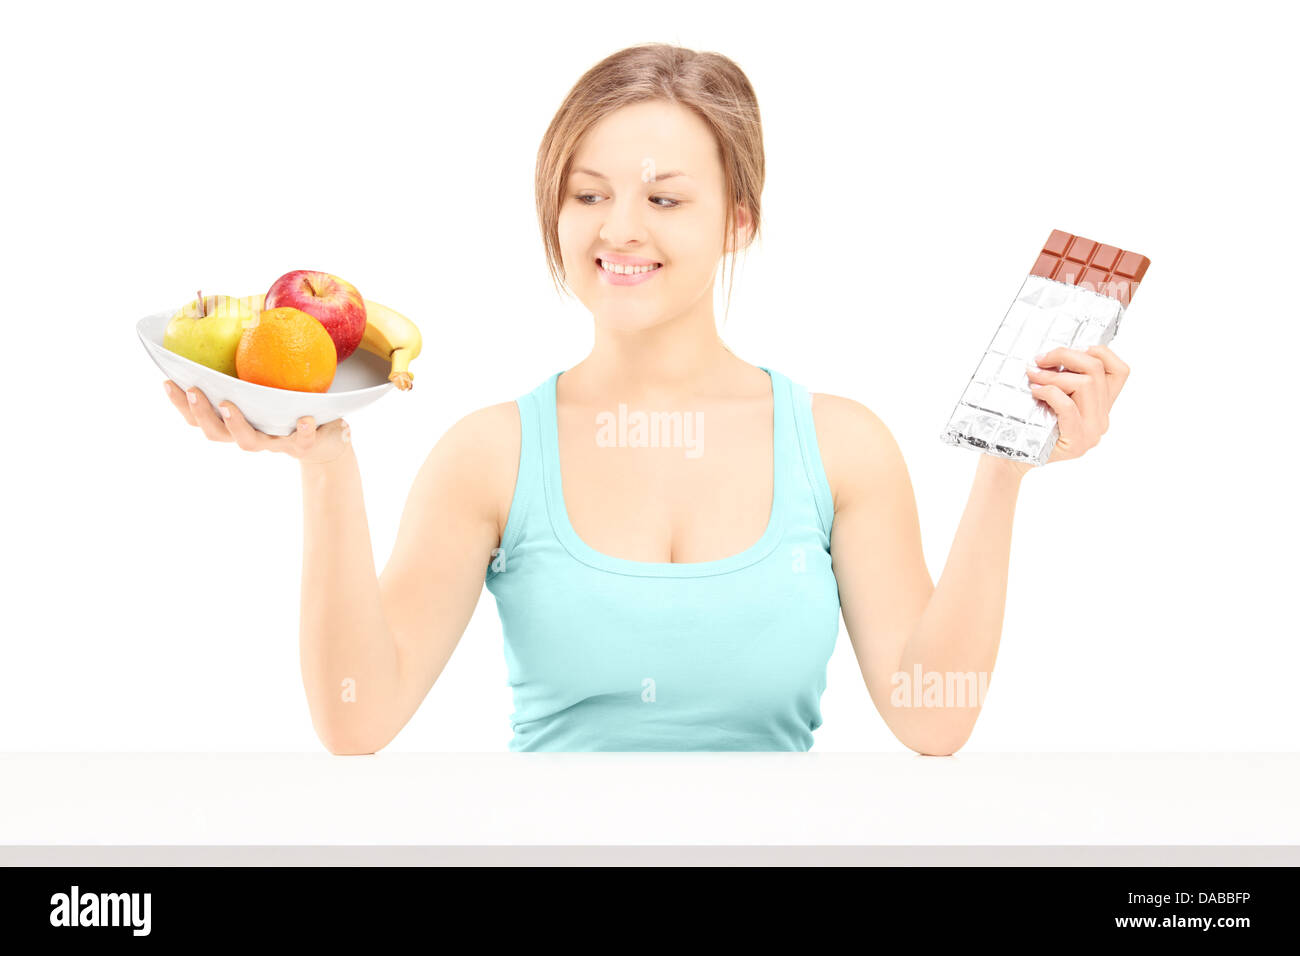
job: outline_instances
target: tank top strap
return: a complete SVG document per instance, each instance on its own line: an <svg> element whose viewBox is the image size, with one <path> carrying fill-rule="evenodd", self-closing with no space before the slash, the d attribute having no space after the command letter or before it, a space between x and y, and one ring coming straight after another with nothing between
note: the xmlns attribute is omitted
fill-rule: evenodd
<svg viewBox="0 0 1300 956"><path fill-rule="evenodd" d="M554 381L558 376L558 371L532 390L516 399L521 431L519 457L514 491L506 525L501 538L500 553L505 556L511 556L529 520L545 519L545 498L543 468L543 447L545 414L554 415L553 402ZM548 412L548 398L552 404Z"/></svg>
<svg viewBox="0 0 1300 956"><path fill-rule="evenodd" d="M828 544L834 517L833 498L820 453L812 410L812 395L805 387L782 376L785 383L792 423L789 433L791 439L788 453L793 466L794 477L788 484L791 494L800 494L806 499L810 499L822 532Z"/></svg>
<svg viewBox="0 0 1300 956"><path fill-rule="evenodd" d="M796 463L799 457L791 391L791 382L780 372L759 364L759 367L770 375L773 400L773 451L775 458L774 506L779 513L779 523L783 525L786 517L796 502L794 496L797 492L797 478Z"/></svg>

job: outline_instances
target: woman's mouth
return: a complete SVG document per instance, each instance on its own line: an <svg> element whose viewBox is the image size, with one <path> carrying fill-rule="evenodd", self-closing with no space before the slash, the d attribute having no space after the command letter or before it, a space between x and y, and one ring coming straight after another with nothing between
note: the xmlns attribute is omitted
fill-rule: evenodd
<svg viewBox="0 0 1300 956"><path fill-rule="evenodd" d="M627 266L608 264L598 257L596 261L599 272L603 279L613 285L620 286L627 286L640 284L662 269L662 263L656 263L652 266Z"/></svg>

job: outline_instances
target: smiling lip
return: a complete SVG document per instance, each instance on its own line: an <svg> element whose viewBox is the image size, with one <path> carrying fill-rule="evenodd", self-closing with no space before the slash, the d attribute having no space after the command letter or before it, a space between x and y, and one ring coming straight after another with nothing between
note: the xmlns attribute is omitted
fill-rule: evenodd
<svg viewBox="0 0 1300 956"><path fill-rule="evenodd" d="M635 256L609 253L607 254L600 254L595 258L611 263L626 266L644 266L662 264L654 260L650 260L646 258Z"/></svg>
<svg viewBox="0 0 1300 956"><path fill-rule="evenodd" d="M662 270L662 263L656 263L651 260L642 260L630 263L617 263L627 265L654 265L659 266L643 273L634 275L624 275L611 272L605 269L599 262L606 257L602 256L596 259L597 270L603 281L615 286L629 286L638 285L648 280ZM610 256L608 261L617 262L621 259L633 259L637 257L618 257Z"/></svg>

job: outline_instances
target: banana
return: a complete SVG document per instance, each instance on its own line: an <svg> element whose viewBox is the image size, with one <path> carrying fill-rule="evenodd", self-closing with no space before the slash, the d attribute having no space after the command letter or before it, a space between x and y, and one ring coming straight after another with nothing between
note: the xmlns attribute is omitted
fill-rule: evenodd
<svg viewBox="0 0 1300 956"><path fill-rule="evenodd" d="M419 355L422 345L422 339L418 328L409 318L387 307L365 299L367 322L360 348L384 358L389 359L391 363L389 378L401 391L413 388L413 374L409 370L409 363Z"/></svg>
<svg viewBox="0 0 1300 956"><path fill-rule="evenodd" d="M422 339L418 327L407 317L385 306L367 299L365 303L367 321L360 348L390 361L389 381L393 382L399 390L410 390L413 386L413 374L409 369L410 363L419 355L422 345ZM264 304L264 295L247 297L259 312Z"/></svg>

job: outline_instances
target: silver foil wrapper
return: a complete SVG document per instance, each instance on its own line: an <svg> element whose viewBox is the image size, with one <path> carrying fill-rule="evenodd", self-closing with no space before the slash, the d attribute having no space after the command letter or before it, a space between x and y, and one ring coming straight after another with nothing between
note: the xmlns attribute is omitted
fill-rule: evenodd
<svg viewBox="0 0 1300 956"><path fill-rule="evenodd" d="M1032 394L1026 372L1037 355L1060 346L1079 349L1108 344L1116 334L1124 309L1120 301L1087 288L1029 274L975 370L939 438L948 444L971 447L992 455L1041 465L1047 463L1059 435L1057 417L1049 405Z"/></svg>

